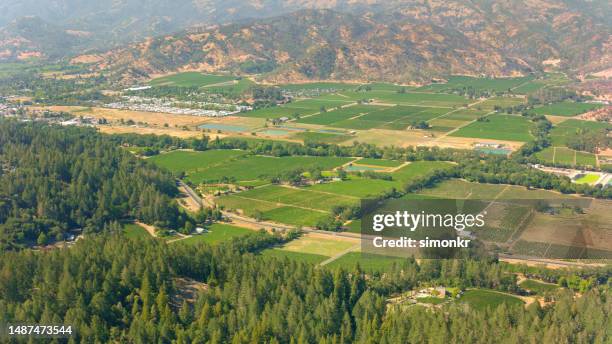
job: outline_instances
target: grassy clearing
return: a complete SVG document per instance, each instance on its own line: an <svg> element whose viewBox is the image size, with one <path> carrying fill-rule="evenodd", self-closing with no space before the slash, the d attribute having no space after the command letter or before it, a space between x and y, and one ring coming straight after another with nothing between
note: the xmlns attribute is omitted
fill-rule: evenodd
<svg viewBox="0 0 612 344"><path fill-rule="evenodd" d="M125 236L129 238L147 238L151 237L149 233L142 227L136 224L127 223L129 224L123 224L123 231Z"/></svg>
<svg viewBox="0 0 612 344"><path fill-rule="evenodd" d="M275 258L280 259L285 259L294 260L310 264L318 264L325 260L329 258L329 257L321 255L283 250L283 249L274 248L262 251L260 254L265 257Z"/></svg>
<svg viewBox="0 0 612 344"><path fill-rule="evenodd" d="M504 303L510 306L520 305L524 304L522 300L513 296L494 291L481 289L471 290L465 291L458 301L468 304L477 310L482 310L486 308L496 308Z"/></svg>
<svg viewBox="0 0 612 344"><path fill-rule="evenodd" d="M215 244L231 240L238 237L249 235L254 233L254 231L249 229L225 224L213 224L209 228L207 233L192 236L192 237L174 242L186 245L196 245L200 243Z"/></svg>
<svg viewBox="0 0 612 344"><path fill-rule="evenodd" d="M356 242L340 240L334 240L324 237L306 234L299 238L283 245L280 249L286 251L303 253L314 254L328 257L332 257L341 253L357 245Z"/></svg>
<svg viewBox="0 0 612 344"><path fill-rule="evenodd" d="M189 87L199 87L232 81L236 78L230 76L218 75L204 74L197 72L184 72L158 78L154 79L149 83L153 86L166 86Z"/></svg>
<svg viewBox="0 0 612 344"><path fill-rule="evenodd" d="M401 258L368 253L354 252L349 252L328 264L326 267L333 269L341 268L350 271L355 269L358 265L363 271L370 272L381 272L390 270L394 264L401 264L406 258Z"/></svg>
<svg viewBox="0 0 612 344"><path fill-rule="evenodd" d="M509 115L493 115L486 117L485 121L478 121L466 126L451 134L451 136L502 140L528 142L533 138L529 131L533 125L529 120L521 116Z"/></svg>
<svg viewBox="0 0 612 344"><path fill-rule="evenodd" d="M417 302L422 303L431 304L435 305L444 303L447 300L443 298L433 297L422 297L420 298L416 298Z"/></svg>
<svg viewBox="0 0 612 344"><path fill-rule="evenodd" d="M531 291L538 294L542 294L555 291L560 287L554 284L545 283L538 281L530 279L527 279L521 283L520 286L524 289Z"/></svg>
<svg viewBox="0 0 612 344"><path fill-rule="evenodd" d="M604 105L597 104L581 103L565 101L563 102L555 103L546 105L533 109L532 112L536 114L548 115L557 116L565 116L569 117L584 113L601 107Z"/></svg>

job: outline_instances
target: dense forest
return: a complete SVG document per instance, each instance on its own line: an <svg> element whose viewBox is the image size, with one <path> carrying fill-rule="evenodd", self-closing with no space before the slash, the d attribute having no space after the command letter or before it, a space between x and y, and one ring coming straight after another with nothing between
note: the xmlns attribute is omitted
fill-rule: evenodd
<svg viewBox="0 0 612 344"><path fill-rule="evenodd" d="M120 148L105 136L99 135L94 129L49 126L38 124L28 124L9 121L0 121L0 248L4 250L37 244L42 245L57 240L63 240L67 233L74 230L81 230L85 233L101 232L112 221L136 219L165 228L175 228L182 225L180 212L172 198L177 192L175 182L171 175L134 157Z"/></svg>
<svg viewBox="0 0 612 344"><path fill-rule="evenodd" d="M495 343L501 342L512 343L605 343L610 341L610 311L612 307L605 270L577 299L567 288L554 295L555 303L544 307L535 303L527 307L504 305L489 309L473 309L465 304L450 304L446 311L416 307L389 306L386 300L392 293L428 284L463 287L480 287L512 291L517 288L514 275L508 274L502 264L493 259L435 260L416 262L413 258L395 265L385 274L366 274L358 267L350 271L328 269L285 259L264 257L256 254L262 249L284 241L283 236L257 233L212 247L202 244L196 246L168 244L152 238L126 239L119 232L92 236L69 249L46 252L19 251L0 253L0 322L5 323L54 323L74 326L71 342L192 343ZM185 279L201 287L196 297L186 297ZM567 272L550 272L557 276Z"/></svg>

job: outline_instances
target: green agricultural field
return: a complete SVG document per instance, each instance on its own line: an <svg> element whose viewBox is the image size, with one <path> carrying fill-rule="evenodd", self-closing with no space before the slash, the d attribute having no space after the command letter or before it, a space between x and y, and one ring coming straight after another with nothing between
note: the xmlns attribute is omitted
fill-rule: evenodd
<svg viewBox="0 0 612 344"><path fill-rule="evenodd" d="M329 217L329 213L321 211L311 210L281 205L272 202L241 198L237 195L230 195L217 198L215 202L220 206L227 210L235 211L240 210L245 215L251 217L259 217L265 221L270 221L298 226L314 226L320 221Z"/></svg>
<svg viewBox="0 0 612 344"><path fill-rule="evenodd" d="M319 168L322 170L329 170L342 165L352 160L351 158L333 157L319 157L299 156L277 157L248 155L219 164L210 166L205 166L187 174L187 179L196 184L208 181L218 181L224 178L234 179L237 181L250 181L260 179L266 179L284 172L299 169L304 169Z"/></svg>
<svg viewBox="0 0 612 344"><path fill-rule="evenodd" d="M352 102L349 100L330 100L315 98L311 99L307 99L294 101L284 105L284 107L290 108L298 110L314 110L318 113L322 107L326 109L326 111L330 111L333 109L344 106Z"/></svg>
<svg viewBox="0 0 612 344"><path fill-rule="evenodd" d="M535 154L535 157L549 163L554 163L555 151L555 147L548 147L540 151Z"/></svg>
<svg viewBox="0 0 612 344"><path fill-rule="evenodd" d="M575 165L575 161L576 151L573 150L568 148L562 147L555 147L554 152L554 162L569 165Z"/></svg>
<svg viewBox="0 0 612 344"><path fill-rule="evenodd" d="M420 91L448 92L457 89L470 88L481 91L505 92L511 89L519 86L532 80L532 76L524 77L494 78L481 78L465 76L450 76L446 83L437 83L424 86L418 89Z"/></svg>
<svg viewBox="0 0 612 344"><path fill-rule="evenodd" d="M306 189L311 190L362 198L375 197L397 186L397 183L392 181L387 181L379 179L369 179L355 178L349 180L333 182L323 184L319 184L307 187Z"/></svg>
<svg viewBox="0 0 612 344"><path fill-rule="evenodd" d="M325 211L329 211L333 206L341 204L354 204L358 202L355 198L327 193L313 191L308 188L297 188L272 185L262 187L242 192L235 195L238 197L270 202L284 205L288 205L315 209Z"/></svg>
<svg viewBox="0 0 612 344"><path fill-rule="evenodd" d="M199 169L203 169L218 165L220 164L245 155L247 152L232 150L210 150L201 152L191 151L174 151L157 155L146 160L159 166L167 169L173 172L194 172Z"/></svg>
<svg viewBox="0 0 612 344"><path fill-rule="evenodd" d="M258 109L253 111L243 112L239 115L245 117L268 118L293 117L296 115L307 116L320 112L322 107L326 109L330 112L334 109L351 103L351 100L330 100L319 98L311 99L298 100L284 105Z"/></svg>
<svg viewBox="0 0 612 344"><path fill-rule="evenodd" d="M291 206L282 206L267 211L262 214L263 219L265 220L297 226L314 226L321 221L327 219L330 215L330 214L307 209L304 209Z"/></svg>
<svg viewBox="0 0 612 344"><path fill-rule="evenodd" d="M352 120L347 120L334 123L332 127L348 129L362 130L366 130L378 127L384 124L384 122L375 121L371 121L358 119L350 119Z"/></svg>
<svg viewBox="0 0 612 344"><path fill-rule="evenodd" d="M540 81L531 81L527 83L517 87L513 89L513 92L517 94L523 94L527 95L535 92L547 86L548 85L544 82Z"/></svg>
<svg viewBox="0 0 612 344"><path fill-rule="evenodd" d="M378 166L385 167L397 167L403 164L403 162L395 160L379 159L367 158L363 158L355 162L355 164L364 165Z"/></svg>
<svg viewBox="0 0 612 344"><path fill-rule="evenodd" d="M200 243L215 244L231 240L234 238L256 233L253 230L225 224L217 224L212 225L208 228L208 232L197 235L194 235L188 238L176 241L174 242L186 245L196 245Z"/></svg>
<svg viewBox="0 0 612 344"><path fill-rule="evenodd" d="M497 105L503 108L512 107L521 104L525 103L525 98L509 97L494 97L487 100L475 106L474 107L478 110L488 111L492 111Z"/></svg>
<svg viewBox="0 0 612 344"><path fill-rule="evenodd" d="M342 128L359 129L363 130L380 127L381 128L395 130L403 130L414 122L427 121L433 118L440 117L452 110L448 108L440 108L416 106L394 106L370 112L357 118L337 122L330 124L330 126Z"/></svg>
<svg viewBox="0 0 612 344"><path fill-rule="evenodd" d="M295 115L301 115L301 116L313 114L318 112L318 109L299 109L282 106L273 106L275 107L262 108L252 111L242 112L238 115L244 117L265 118L272 119L276 118L285 117L292 117Z"/></svg>
<svg viewBox="0 0 612 344"><path fill-rule="evenodd" d="M481 110L463 109L451 112L439 118L442 119L446 119L464 121L471 121L483 116L489 112Z"/></svg>
<svg viewBox="0 0 612 344"><path fill-rule="evenodd" d="M530 112L537 114L546 115L561 116L565 116L569 117L584 113L601 107L604 105L596 104L582 103L565 101L547 105L535 108Z"/></svg>
<svg viewBox="0 0 612 344"><path fill-rule="evenodd" d="M316 82L312 83L290 84L282 84L277 86L282 89L291 91L312 90L326 91L343 90L351 90L356 88L360 85L356 84L343 83L331 82Z"/></svg>
<svg viewBox="0 0 612 344"><path fill-rule="evenodd" d="M375 197L394 188L399 190L408 182L436 170L452 168L452 164L445 162L416 161L409 164L390 174L393 180L372 179L358 178L355 177L348 180L314 185L306 189L360 198Z"/></svg>
<svg viewBox="0 0 612 344"><path fill-rule="evenodd" d="M575 181L578 184L593 184L601 177L597 174L588 173L583 176L579 178Z"/></svg>
<svg viewBox="0 0 612 344"><path fill-rule="evenodd" d="M124 235L129 238L149 238L151 237L149 233L142 227L136 224L128 223L129 224L124 224L123 227Z"/></svg>
<svg viewBox="0 0 612 344"><path fill-rule="evenodd" d="M415 89L413 86L406 86L394 84L386 83L373 83L365 85L362 86L368 87L373 91L380 91L397 92L402 90L407 91Z"/></svg>
<svg viewBox="0 0 612 344"><path fill-rule="evenodd" d="M348 140L352 138L351 136L347 135L326 133L314 132L300 132L290 137L293 139L303 140L306 143L316 143L337 144Z"/></svg>
<svg viewBox="0 0 612 344"><path fill-rule="evenodd" d="M297 122L301 123L323 125L330 125L334 123L350 119L350 118L358 116L369 113L374 111L378 111L387 108L382 106L362 105L355 105L337 109L336 109L320 113L316 115L302 118L300 118Z"/></svg>
<svg viewBox="0 0 612 344"><path fill-rule="evenodd" d="M432 196L451 199L478 199L491 200L496 198L506 187L506 185L474 183L456 179L444 181L438 184L434 188L428 189L423 189L420 193L424 195Z"/></svg>
<svg viewBox="0 0 612 344"><path fill-rule="evenodd" d="M559 288L560 287L554 284L546 283L530 279L527 279L521 283L520 286L522 288L538 294L542 294L550 292L553 292Z"/></svg>
<svg viewBox="0 0 612 344"><path fill-rule="evenodd" d="M354 252L350 252L343 255L339 258L326 265L327 268L333 269L337 269L341 268L350 271L354 270L358 265L363 271L370 272L380 272L389 271L395 263L398 265L407 259L403 258L368 253Z"/></svg>
<svg viewBox="0 0 612 344"><path fill-rule="evenodd" d="M336 94L330 94L319 97L319 99L336 100L336 101L345 100L350 100L354 101L361 100L373 100L379 103L402 105L410 105L452 108L454 106L460 106L474 102L462 96L453 94L414 92L409 91L404 93L394 92L390 92L387 90L371 90L369 91L343 91Z"/></svg>
<svg viewBox="0 0 612 344"><path fill-rule="evenodd" d="M237 95L242 94L250 88L256 84L249 79L243 78L236 81L228 82L220 84L215 84L203 86L203 90L204 90L210 93L235 94Z"/></svg>
<svg viewBox="0 0 612 344"><path fill-rule="evenodd" d="M366 94L371 93L373 97L371 97L379 102L402 105L416 105L444 107L450 108L454 106L458 106L468 104L474 101L462 96L453 94L433 93L419 93L415 92L413 93L409 92L403 93L376 92L366 92Z"/></svg>
<svg viewBox="0 0 612 344"><path fill-rule="evenodd" d="M236 78L231 76L204 74L197 72L183 72L185 73L180 73L162 77L155 79L149 83L153 86L166 86L189 87L199 87L216 84L232 81Z"/></svg>
<svg viewBox="0 0 612 344"><path fill-rule="evenodd" d="M459 300L459 302L466 303L477 310L482 310L486 308L496 308L504 303L510 306L515 306L522 305L525 303L520 299L511 295L490 290L478 289L465 291Z"/></svg>
<svg viewBox="0 0 612 344"><path fill-rule="evenodd" d="M355 233L361 233L361 220L359 219L355 219L345 226L348 232Z"/></svg>
<svg viewBox="0 0 612 344"><path fill-rule="evenodd" d="M267 257L279 259L286 259L293 260L310 264L318 264L330 257L316 254L297 252L284 250L282 249L274 248L265 250L260 253L262 256Z"/></svg>
<svg viewBox="0 0 612 344"><path fill-rule="evenodd" d="M548 163L556 163L568 165L585 166L596 166L597 162L596 155L592 153L576 151L566 147L547 147L547 148L535 154L536 157Z"/></svg>
<svg viewBox="0 0 612 344"><path fill-rule="evenodd" d="M591 166L595 167L597 164L597 159L595 154L587 152L576 151L576 165L579 166Z"/></svg>
<svg viewBox="0 0 612 344"><path fill-rule="evenodd" d="M587 121L575 119L569 119L564 121L553 127L553 128L550 132L551 141L552 145L557 146L565 146L568 138L573 136L579 134L581 130L595 130L612 129L612 125L603 122Z"/></svg>
<svg viewBox="0 0 612 344"><path fill-rule="evenodd" d="M520 116L510 115L496 115L487 116L484 121L478 121L466 126L451 134L451 136L502 140L527 142L533 139L530 130L533 125L528 119Z"/></svg>

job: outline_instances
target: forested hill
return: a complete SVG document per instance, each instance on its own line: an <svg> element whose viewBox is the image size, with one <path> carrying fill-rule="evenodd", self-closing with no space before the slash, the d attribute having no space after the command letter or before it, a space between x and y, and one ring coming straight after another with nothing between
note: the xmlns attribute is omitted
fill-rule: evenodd
<svg viewBox="0 0 612 344"><path fill-rule="evenodd" d="M27 124L10 121L0 121L0 249L17 248L34 244L44 244L63 239L67 232L74 229L83 229L85 233L99 232L113 222L123 220L136 219L163 227L173 228L179 225L180 218L177 206L171 197L177 192L174 180L170 175L135 158L92 129Z"/></svg>
<svg viewBox="0 0 612 344"><path fill-rule="evenodd" d="M604 271L592 278L602 284L574 299L572 291L563 290L554 295L555 303L541 309L537 301L526 308L522 305L504 305L490 309L472 308L466 304L452 304L442 310L407 305L392 307L386 301L390 294L426 285L504 289L516 288L515 276L504 271L501 264L488 260L425 260L419 264L412 259L396 265L385 274L366 275L359 269L347 271L329 269L291 260L265 257L256 253L262 249L281 242L280 238L261 233L239 238L216 247L169 244L151 238L127 239L119 234L94 237L78 242L72 249L47 252L0 252L0 318L4 323L19 324L53 323L72 326L74 343L297 343L345 344L355 343L500 343L530 343L536 338L538 343L606 343L610 341L609 331L611 302ZM188 297L182 280L197 285L201 291L196 299ZM570 271L547 271L555 280L572 275Z"/></svg>

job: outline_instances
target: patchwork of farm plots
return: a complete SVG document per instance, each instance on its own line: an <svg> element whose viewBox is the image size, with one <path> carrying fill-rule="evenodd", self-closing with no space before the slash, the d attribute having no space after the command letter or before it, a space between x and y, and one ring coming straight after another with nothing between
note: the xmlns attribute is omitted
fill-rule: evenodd
<svg viewBox="0 0 612 344"><path fill-rule="evenodd" d="M536 157L548 163L559 164L566 166L590 166L594 167L597 166L597 158L595 154L587 152L581 152L565 147L548 147L543 150L535 154Z"/></svg>
<svg viewBox="0 0 612 344"><path fill-rule="evenodd" d="M280 259L289 259L314 264L324 264L325 267L332 269L345 269L352 270L358 266L364 271L370 273L388 270L395 264L401 265L405 260L404 258L393 257L359 252L359 240L355 238L333 238L316 234L307 234L280 247L273 248L262 251L261 255L267 257L272 257Z"/></svg>
<svg viewBox="0 0 612 344"><path fill-rule="evenodd" d="M451 164L443 162L421 162L414 162L391 173L393 180L368 179L352 176L347 180L313 185L304 187L295 187L275 185L269 185L230 195L219 197L217 202L229 210L240 212L246 215L280 223L304 226L314 226L320 221L329 217L335 206L346 206L357 205L362 198L376 196L394 189L399 189L408 181L438 169L451 168Z"/></svg>
<svg viewBox="0 0 612 344"><path fill-rule="evenodd" d="M245 151L233 150L211 150L202 152L175 151L150 158L149 160L176 173L185 172L186 180L196 184L207 182L218 182L224 180L232 180L237 182L267 179L285 171L291 171L300 168L304 169L317 168L324 170L330 170L353 160L352 158L334 157L317 157L301 156L279 157L248 155Z"/></svg>
<svg viewBox="0 0 612 344"><path fill-rule="evenodd" d="M508 115L496 114L488 116L482 120L474 122L466 126L451 134L451 136L502 140L527 142L534 139L530 132L534 124L528 119L524 117L515 115Z"/></svg>
<svg viewBox="0 0 612 344"><path fill-rule="evenodd" d="M550 132L551 146L546 148L540 152L536 153L536 157L548 163L568 165L571 166L597 166L597 158L595 154L587 152L576 151L567 147L567 142L575 136L580 135L585 131L592 130L597 130L612 129L612 125L601 122L588 121L573 119L569 119L554 126Z"/></svg>

